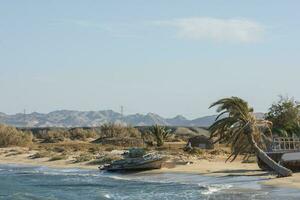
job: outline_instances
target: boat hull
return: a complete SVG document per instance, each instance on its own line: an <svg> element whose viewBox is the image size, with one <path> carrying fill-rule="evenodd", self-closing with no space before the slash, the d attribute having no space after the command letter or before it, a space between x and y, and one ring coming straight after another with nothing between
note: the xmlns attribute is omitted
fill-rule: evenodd
<svg viewBox="0 0 300 200"><path fill-rule="evenodd" d="M113 164L106 166L105 166L100 170L104 170L112 172L119 171L140 171L158 169L162 168L162 167L165 160L163 159L159 159L161 160L157 160L145 161L140 163L124 164Z"/></svg>
<svg viewBox="0 0 300 200"><path fill-rule="evenodd" d="M288 161L283 161L282 158L283 155L289 153L300 152L298 151L280 151L276 152L267 152L266 154L276 162L281 164L283 166L287 168L292 170L293 171L300 171L300 160ZM257 158L257 163L260 169L267 171L272 171L272 169L267 165L258 157Z"/></svg>

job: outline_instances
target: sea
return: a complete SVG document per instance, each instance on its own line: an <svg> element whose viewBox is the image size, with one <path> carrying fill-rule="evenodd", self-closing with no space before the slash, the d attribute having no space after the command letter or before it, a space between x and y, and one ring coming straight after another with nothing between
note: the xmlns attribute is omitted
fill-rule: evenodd
<svg viewBox="0 0 300 200"><path fill-rule="evenodd" d="M246 199L257 200L300 200L300 190L267 186L260 183L266 180L265 178L252 176L226 176L216 177L191 174L171 173L144 173L122 174L102 172L95 170L71 169L56 169L45 167L41 167L10 165L0 165L0 200L103 200L111 199L120 200L185 200L242 200Z"/></svg>

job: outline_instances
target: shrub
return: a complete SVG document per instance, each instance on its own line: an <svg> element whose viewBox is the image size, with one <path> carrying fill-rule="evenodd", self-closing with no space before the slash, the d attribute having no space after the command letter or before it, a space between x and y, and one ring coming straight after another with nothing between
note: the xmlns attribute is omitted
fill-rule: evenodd
<svg viewBox="0 0 300 200"><path fill-rule="evenodd" d="M27 146L31 144L32 142L33 137L31 132L26 132L18 131L16 128L4 125L0 125L0 147L17 146Z"/></svg>
<svg viewBox="0 0 300 200"><path fill-rule="evenodd" d="M162 146L164 143L164 142L170 135L171 130L168 129L168 131L165 127L157 125L155 125L151 127L149 134L151 134L155 139L158 147Z"/></svg>
<svg viewBox="0 0 300 200"><path fill-rule="evenodd" d="M64 141L65 137L66 133L67 135L66 131L62 130L51 130L45 133L40 135L40 138L45 140L42 142L49 143L55 143Z"/></svg>
<svg viewBox="0 0 300 200"><path fill-rule="evenodd" d="M265 115L266 120L268 120L272 123L273 127L272 128L272 132L284 137L291 136L295 134L299 136L300 134L300 104L292 98L280 96L280 97L279 101L275 103L269 108L269 112Z"/></svg>
<svg viewBox="0 0 300 200"><path fill-rule="evenodd" d="M118 137L116 138L130 137L141 138L141 134L138 129L135 128L130 126L123 126L119 124L108 123L101 126L101 137L107 138L111 138Z"/></svg>
<svg viewBox="0 0 300 200"><path fill-rule="evenodd" d="M72 140L86 140L88 138L95 138L97 137L97 133L95 131L91 130L85 130L81 128L76 128L69 130L68 134L70 135L66 136Z"/></svg>

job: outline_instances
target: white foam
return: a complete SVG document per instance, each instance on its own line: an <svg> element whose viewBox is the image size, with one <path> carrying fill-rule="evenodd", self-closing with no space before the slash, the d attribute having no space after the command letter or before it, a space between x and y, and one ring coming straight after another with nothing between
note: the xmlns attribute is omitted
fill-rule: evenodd
<svg viewBox="0 0 300 200"><path fill-rule="evenodd" d="M226 189L228 189L232 187L232 185L212 185L204 186L198 185L202 187L200 188L205 188L203 192L200 193L204 195L209 195L220 191Z"/></svg>

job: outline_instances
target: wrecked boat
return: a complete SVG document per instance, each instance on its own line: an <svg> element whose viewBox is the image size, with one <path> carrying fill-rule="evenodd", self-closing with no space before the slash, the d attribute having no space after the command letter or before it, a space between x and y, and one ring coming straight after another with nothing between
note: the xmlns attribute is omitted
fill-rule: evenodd
<svg viewBox="0 0 300 200"><path fill-rule="evenodd" d="M164 162L166 161L166 157L156 153L151 153L145 154L144 150L140 149L130 149L128 153L125 154L123 159L114 161L110 164L101 166L99 168L100 170L104 170L112 172L117 171L138 171L149 170L158 169L162 168Z"/></svg>

